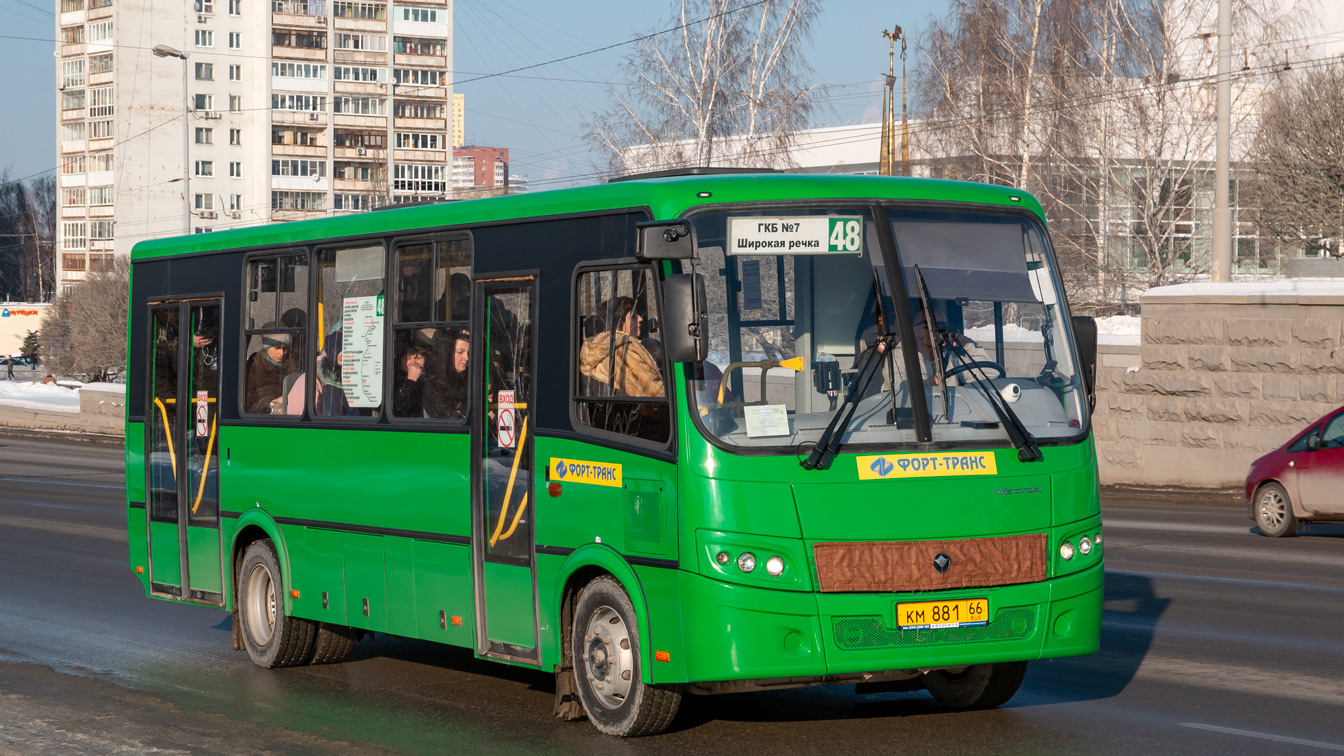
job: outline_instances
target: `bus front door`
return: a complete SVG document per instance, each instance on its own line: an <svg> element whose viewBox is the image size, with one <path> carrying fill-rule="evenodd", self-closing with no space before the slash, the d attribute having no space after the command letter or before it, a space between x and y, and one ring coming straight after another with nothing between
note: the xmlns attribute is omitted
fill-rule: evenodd
<svg viewBox="0 0 1344 756"><path fill-rule="evenodd" d="M535 569L533 442L535 428L532 419L534 400L535 279L531 275L477 280L474 285L471 369L474 403L472 437L473 545L477 651L479 655L539 664L537 589Z"/></svg>
<svg viewBox="0 0 1344 756"><path fill-rule="evenodd" d="M148 502L147 508L152 593L165 597L223 606L223 593L219 513L217 416L221 354L219 342L220 303L216 298L150 305L152 332L149 353L149 415L146 456Z"/></svg>

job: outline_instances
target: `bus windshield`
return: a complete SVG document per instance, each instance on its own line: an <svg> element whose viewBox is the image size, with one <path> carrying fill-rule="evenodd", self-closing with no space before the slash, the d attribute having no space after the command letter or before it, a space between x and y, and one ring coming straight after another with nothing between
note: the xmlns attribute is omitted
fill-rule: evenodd
<svg viewBox="0 0 1344 756"><path fill-rule="evenodd" d="M843 404L862 367L865 352L881 366L855 397L855 413L839 440L847 447L890 448L919 443L912 392L923 392L933 442L958 446L1007 444L1012 436L996 403L1040 443L1079 437L1088 419L1066 314L1041 225L1026 215L961 210L889 208L885 212L893 248L884 251L871 208L815 207L712 212L693 216L699 253L691 266L707 280L710 355L692 382L693 411L705 433L725 446L795 453L800 445L816 442ZM912 341L901 340L900 319L908 319ZM901 271L889 270L886 261L899 262ZM906 296L892 296L903 285ZM883 350L868 349L882 340Z"/></svg>

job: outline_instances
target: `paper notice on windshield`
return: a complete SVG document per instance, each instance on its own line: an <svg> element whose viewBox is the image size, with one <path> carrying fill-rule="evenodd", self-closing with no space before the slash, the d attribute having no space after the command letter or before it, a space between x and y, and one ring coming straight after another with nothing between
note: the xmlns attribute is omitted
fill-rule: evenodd
<svg viewBox="0 0 1344 756"><path fill-rule="evenodd" d="M771 405L748 406L744 408L745 422L748 437L753 438L791 435L789 425L786 406L781 404Z"/></svg>
<svg viewBox="0 0 1344 756"><path fill-rule="evenodd" d="M382 375L384 296L373 296L344 298L343 303L341 375L343 389L350 406L359 408L376 407L382 405Z"/></svg>
<svg viewBox="0 0 1344 756"><path fill-rule="evenodd" d="M728 255L804 254L816 255L833 254L861 254L863 250L863 218L856 216L801 216L797 217L735 217L729 219Z"/></svg>

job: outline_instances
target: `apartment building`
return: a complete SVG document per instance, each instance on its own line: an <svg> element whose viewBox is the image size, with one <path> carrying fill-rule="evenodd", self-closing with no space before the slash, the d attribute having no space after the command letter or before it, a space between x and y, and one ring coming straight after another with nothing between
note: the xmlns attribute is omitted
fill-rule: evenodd
<svg viewBox="0 0 1344 756"><path fill-rule="evenodd" d="M509 148L478 146L463 146L453 148L452 184L459 197L464 192L470 192L471 197L504 195L508 193L509 159Z"/></svg>
<svg viewBox="0 0 1344 756"><path fill-rule="evenodd" d="M58 0L57 102L60 221L58 225L58 284L67 288L143 239L369 210L386 203L450 198L451 0L380 1L316 0Z"/></svg>

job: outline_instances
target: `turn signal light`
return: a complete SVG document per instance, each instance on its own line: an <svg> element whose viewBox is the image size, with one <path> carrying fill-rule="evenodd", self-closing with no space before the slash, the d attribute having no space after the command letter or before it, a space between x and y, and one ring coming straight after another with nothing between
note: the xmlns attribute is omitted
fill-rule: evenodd
<svg viewBox="0 0 1344 756"><path fill-rule="evenodd" d="M562 491L561 483L552 480L548 485L548 492L551 497L557 497L561 495Z"/></svg>
<svg viewBox="0 0 1344 756"><path fill-rule="evenodd" d="M656 662L670 662L670 654L665 651L654 651L654 658Z"/></svg>
<svg viewBox="0 0 1344 756"><path fill-rule="evenodd" d="M453 626L462 626L462 618L459 616L452 616L450 621Z"/></svg>
<svg viewBox="0 0 1344 756"><path fill-rule="evenodd" d="M300 591L296 589L292 589L290 592L291 597L294 599L300 599Z"/></svg>
<svg viewBox="0 0 1344 756"><path fill-rule="evenodd" d="M136 570L137 574L143 574L144 570L143 566L136 566Z"/></svg>

